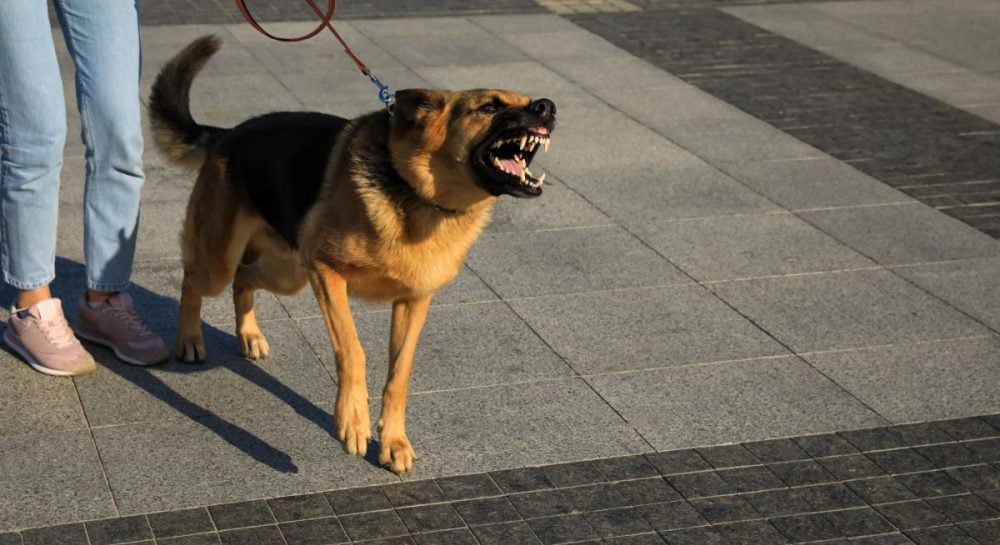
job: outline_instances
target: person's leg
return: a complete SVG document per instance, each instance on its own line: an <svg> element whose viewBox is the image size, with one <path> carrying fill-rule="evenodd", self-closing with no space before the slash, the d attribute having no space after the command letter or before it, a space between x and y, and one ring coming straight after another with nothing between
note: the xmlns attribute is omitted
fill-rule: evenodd
<svg viewBox="0 0 1000 545"><path fill-rule="evenodd" d="M88 293L80 300L76 332L81 337L110 347L121 360L138 365L151 365L165 360L170 356L161 338L146 325L134 307L132 297L122 292L129 284L138 231L140 192L144 179L142 164L143 143L139 97L140 53L138 7L135 0L59 0L57 9L69 51L75 65L77 95L82 121L87 166L84 202L84 241L88 286Z"/></svg>
<svg viewBox="0 0 1000 545"><path fill-rule="evenodd" d="M66 128L62 85L45 1L0 1L0 157L0 259L5 281L20 290L3 335L6 343L36 369L46 374L68 376L90 372L95 368L94 361L73 335L63 315L60 301L52 298L47 285L54 279L54 269L59 192L59 182Z"/></svg>
<svg viewBox="0 0 1000 545"><path fill-rule="evenodd" d="M66 130L66 120L62 85L45 2L0 2L0 84L0 239L0 260L5 282L20 290L16 307L23 308L51 297L47 287L54 277L59 182Z"/></svg>

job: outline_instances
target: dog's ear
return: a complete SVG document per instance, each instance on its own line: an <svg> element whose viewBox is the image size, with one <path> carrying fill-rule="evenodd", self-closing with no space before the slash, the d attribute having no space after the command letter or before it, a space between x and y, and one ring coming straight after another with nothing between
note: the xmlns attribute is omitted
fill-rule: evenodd
<svg viewBox="0 0 1000 545"><path fill-rule="evenodd" d="M422 125L429 114L444 107L445 99L440 92L424 89L405 89L395 92L396 100L393 111L393 115L411 124Z"/></svg>

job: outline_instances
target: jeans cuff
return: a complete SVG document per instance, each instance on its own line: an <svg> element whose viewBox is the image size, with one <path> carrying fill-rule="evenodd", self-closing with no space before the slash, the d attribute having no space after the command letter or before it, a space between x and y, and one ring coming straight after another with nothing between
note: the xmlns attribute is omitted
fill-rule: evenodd
<svg viewBox="0 0 1000 545"><path fill-rule="evenodd" d="M123 283L107 284L96 282L88 280L87 285L88 289L97 291L116 292L124 291L130 286L130 282L127 281Z"/></svg>
<svg viewBox="0 0 1000 545"><path fill-rule="evenodd" d="M4 271L4 281L11 286L19 290L31 290L43 287L51 283L56 278L54 273L48 275L41 280L37 281L25 281L16 278L7 271Z"/></svg>

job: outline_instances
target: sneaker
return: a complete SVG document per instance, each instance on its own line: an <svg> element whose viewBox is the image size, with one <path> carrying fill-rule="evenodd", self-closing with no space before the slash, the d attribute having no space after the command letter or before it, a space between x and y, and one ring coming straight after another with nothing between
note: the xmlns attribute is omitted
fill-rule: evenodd
<svg viewBox="0 0 1000 545"><path fill-rule="evenodd" d="M93 372L96 367L93 357L87 352L73 333L65 319L59 299L51 298L32 305L23 310L11 309L8 325L3 335L6 344L23 357L31 367L42 373L58 376L74 376Z"/></svg>
<svg viewBox="0 0 1000 545"><path fill-rule="evenodd" d="M86 301L86 295L80 299L75 331L82 338L111 348L120 360L134 365L147 366L161 363L169 359L169 352L162 338L153 332L136 312L131 295L123 292L94 303Z"/></svg>

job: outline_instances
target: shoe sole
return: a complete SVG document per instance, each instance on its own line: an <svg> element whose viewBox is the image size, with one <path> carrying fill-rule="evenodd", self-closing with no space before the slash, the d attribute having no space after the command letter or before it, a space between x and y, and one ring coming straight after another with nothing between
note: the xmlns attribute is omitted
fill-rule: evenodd
<svg viewBox="0 0 1000 545"><path fill-rule="evenodd" d="M146 367L157 365L164 362L165 360L150 363L130 357L124 354L111 342L103 338L96 334L89 332L78 325L72 328L77 336L88 341L101 345L112 350L118 359L124 362L135 366Z"/></svg>
<svg viewBox="0 0 1000 545"><path fill-rule="evenodd" d="M16 352L34 369L39 372L47 375L64 377L79 376L91 373L93 369L81 372L65 371L56 370L45 366L38 363L28 350L15 338L10 335L10 331L9 327L4 333L4 340L6 344Z"/></svg>

